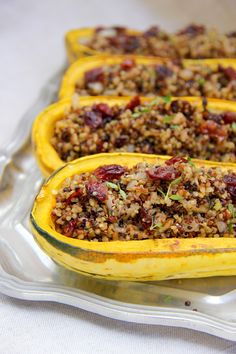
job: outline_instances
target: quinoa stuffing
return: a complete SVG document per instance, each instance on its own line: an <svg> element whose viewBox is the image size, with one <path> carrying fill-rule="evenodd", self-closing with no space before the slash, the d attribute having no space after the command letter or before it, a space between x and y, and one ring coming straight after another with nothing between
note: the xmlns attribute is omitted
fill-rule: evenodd
<svg viewBox="0 0 236 354"><path fill-rule="evenodd" d="M224 67L220 65L214 69L206 65L192 65L186 68L180 60L171 61L170 60L157 65L149 65L137 64L134 59L126 57L120 64L112 65L104 65L85 72L83 80L78 81L74 90L80 95L87 96L105 95L112 96L131 96L135 95L150 96L157 95L164 96L170 94L174 96L201 96L226 99L231 100L236 100L236 71L231 67Z"/></svg>
<svg viewBox="0 0 236 354"><path fill-rule="evenodd" d="M231 58L236 57L236 32L232 32L224 34L213 28L207 28L201 25L191 24L175 33L169 33L162 30L157 26L152 27L138 35L133 35L129 34L127 28L123 27L97 27L92 37L88 39L80 39L80 43L94 50L101 52L107 52L113 54L133 54L150 55L162 57L199 59L202 58L221 58L226 57Z"/></svg>
<svg viewBox="0 0 236 354"><path fill-rule="evenodd" d="M222 237L235 237L236 207L236 174L232 171L214 167L196 167L190 158L173 157L161 165L142 162L131 168L127 168L119 165L108 165L100 166L92 172L88 172L68 178L63 183L56 196L56 204L51 214L53 219L56 231L66 236L82 240L97 241L112 241L119 240L123 241L165 238Z"/></svg>
<svg viewBox="0 0 236 354"><path fill-rule="evenodd" d="M168 96L161 98L157 98L147 103L141 103L140 98L136 95L126 106L122 105L109 106L104 103L95 104L91 106L72 108L69 112L65 112L64 117L55 123L54 132L51 143L63 161L68 162L80 157L97 153L119 151L157 154L164 155L190 155L195 158L217 161L230 162L236 162L235 148L236 144L236 112L212 112L207 109L207 100L203 100L202 110L198 108L193 104L183 100L173 100Z"/></svg>

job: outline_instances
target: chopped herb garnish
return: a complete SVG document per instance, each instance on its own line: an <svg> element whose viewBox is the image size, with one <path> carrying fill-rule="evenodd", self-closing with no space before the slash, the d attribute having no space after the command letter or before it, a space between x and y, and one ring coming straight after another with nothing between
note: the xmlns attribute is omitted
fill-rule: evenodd
<svg viewBox="0 0 236 354"><path fill-rule="evenodd" d="M230 233L233 233L233 224L234 223L230 222L228 224L228 229Z"/></svg>
<svg viewBox="0 0 236 354"><path fill-rule="evenodd" d="M222 209L222 205L220 201L218 200L216 200L216 201L213 208L217 211L221 210Z"/></svg>
<svg viewBox="0 0 236 354"><path fill-rule="evenodd" d="M158 222L159 223L153 224L151 225L150 230L154 230L156 228L161 228L163 226L162 223Z"/></svg>
<svg viewBox="0 0 236 354"><path fill-rule="evenodd" d="M157 190L161 193L164 198L166 197L166 195L161 189L157 188Z"/></svg>
<svg viewBox="0 0 236 354"><path fill-rule="evenodd" d="M236 133L236 123L235 122L231 124L233 125L231 126L234 132L235 131Z"/></svg>
<svg viewBox="0 0 236 354"><path fill-rule="evenodd" d="M182 179L182 177L181 176L177 178L170 183L170 185L173 185L171 186L178 184L179 184Z"/></svg>
<svg viewBox="0 0 236 354"><path fill-rule="evenodd" d="M151 106L151 107L160 103L160 98L158 97L156 98L149 103L148 105Z"/></svg>
<svg viewBox="0 0 236 354"><path fill-rule="evenodd" d="M170 183L166 194L165 196L165 200L166 202L169 197L169 194L171 189L173 185L175 185L179 184L182 179L181 175L180 177L177 178Z"/></svg>
<svg viewBox="0 0 236 354"><path fill-rule="evenodd" d="M117 184L110 182L106 182L106 184L108 187L117 191L119 191L120 188L119 187Z"/></svg>
<svg viewBox="0 0 236 354"><path fill-rule="evenodd" d="M233 204L230 203L230 205L229 203L227 207L232 216L232 218L235 218L236 212L235 208L234 208Z"/></svg>
<svg viewBox="0 0 236 354"><path fill-rule="evenodd" d="M170 125L170 128L174 130L178 128L180 126L176 124L177 125Z"/></svg>
<svg viewBox="0 0 236 354"><path fill-rule="evenodd" d="M177 194L175 195L173 195L169 196L169 198L175 201L179 201L183 199L183 197Z"/></svg>
<svg viewBox="0 0 236 354"><path fill-rule="evenodd" d="M167 115L163 117L163 122L165 123L169 123L173 120L174 116Z"/></svg>
<svg viewBox="0 0 236 354"><path fill-rule="evenodd" d="M171 95L168 95L163 97L162 98L165 103L167 103L171 102L172 96Z"/></svg>
<svg viewBox="0 0 236 354"><path fill-rule="evenodd" d="M142 112L135 112L137 113L133 113L132 116L132 117L136 118L140 117L141 113Z"/></svg>
<svg viewBox="0 0 236 354"><path fill-rule="evenodd" d="M188 160L189 165L195 168L196 168L195 164L193 163L191 157L187 157L187 162Z"/></svg>
<svg viewBox="0 0 236 354"><path fill-rule="evenodd" d="M125 192L119 187L121 186L111 182L106 182L106 184L108 187L117 191L119 191L119 193L124 200L128 197L127 196Z"/></svg>
<svg viewBox="0 0 236 354"><path fill-rule="evenodd" d="M124 200L127 199L127 196L125 192L121 189L120 188L119 192L121 196Z"/></svg>
<svg viewBox="0 0 236 354"><path fill-rule="evenodd" d="M198 79L198 83L200 86L204 86L205 82L206 82L205 79L201 77L201 78Z"/></svg>

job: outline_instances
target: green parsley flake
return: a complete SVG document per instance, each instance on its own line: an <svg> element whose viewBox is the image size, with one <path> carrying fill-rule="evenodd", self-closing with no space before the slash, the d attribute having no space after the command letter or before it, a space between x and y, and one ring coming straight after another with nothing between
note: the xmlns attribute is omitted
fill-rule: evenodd
<svg viewBox="0 0 236 354"><path fill-rule="evenodd" d="M167 115L163 117L163 122L165 123L169 123L173 120L174 116Z"/></svg>
<svg viewBox="0 0 236 354"><path fill-rule="evenodd" d="M119 187L117 184L110 182L106 182L106 184L108 187L117 191L119 191L120 188Z"/></svg>
<svg viewBox="0 0 236 354"><path fill-rule="evenodd" d="M170 103L172 99L172 96L170 95L169 95L162 97L162 100L166 103Z"/></svg>
<svg viewBox="0 0 236 354"><path fill-rule="evenodd" d="M231 124L233 125L231 126L233 131L236 132L236 123L235 122Z"/></svg>
<svg viewBox="0 0 236 354"><path fill-rule="evenodd" d="M173 195L169 196L169 198L175 201L179 201L183 199L183 197L177 194L175 195Z"/></svg>

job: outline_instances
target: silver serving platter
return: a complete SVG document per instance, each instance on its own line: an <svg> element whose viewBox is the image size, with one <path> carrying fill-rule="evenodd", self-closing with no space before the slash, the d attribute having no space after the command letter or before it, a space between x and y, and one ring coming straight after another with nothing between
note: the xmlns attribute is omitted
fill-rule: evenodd
<svg viewBox="0 0 236 354"><path fill-rule="evenodd" d="M30 131L32 122L36 116L43 108L56 99L58 88L62 73L62 71L55 75L43 89L37 101L21 120L17 130L10 143L0 151L0 291L5 294L17 298L35 301L52 301L72 305L94 313L121 320L140 323L164 325L190 328L231 340L236 340L236 277L223 277L199 279L188 279L157 282L136 282L108 281L84 276L68 270L54 263L39 247L32 236L29 226L29 214L34 198L43 180L32 153L30 142Z"/></svg>

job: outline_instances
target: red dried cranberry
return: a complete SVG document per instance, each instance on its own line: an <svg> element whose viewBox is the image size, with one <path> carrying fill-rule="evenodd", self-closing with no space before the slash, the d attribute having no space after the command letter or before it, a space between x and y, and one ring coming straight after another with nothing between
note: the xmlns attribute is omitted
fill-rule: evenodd
<svg viewBox="0 0 236 354"><path fill-rule="evenodd" d="M216 123L215 121L211 120L207 120L201 124L199 129L202 134L206 134L212 137L217 137L221 139L223 139L227 137L227 132L224 127Z"/></svg>
<svg viewBox="0 0 236 354"><path fill-rule="evenodd" d="M215 122L220 124L221 123L222 123L223 118L223 114L219 114L208 112L206 109L203 113L203 115L204 119L209 120L211 120Z"/></svg>
<svg viewBox="0 0 236 354"><path fill-rule="evenodd" d="M86 125L90 126L90 127L95 129L101 126L103 122L101 113L92 111L91 111L84 113L84 120Z"/></svg>
<svg viewBox="0 0 236 354"><path fill-rule="evenodd" d="M234 186L227 186L227 190L230 194L233 201L236 202L236 187Z"/></svg>
<svg viewBox="0 0 236 354"><path fill-rule="evenodd" d="M85 82L86 84L96 82L103 82L104 80L104 75L103 70L100 66L100 68L96 68L85 72Z"/></svg>
<svg viewBox="0 0 236 354"><path fill-rule="evenodd" d="M102 117L104 118L108 116L113 116L112 108L107 105L108 104L103 103L99 103L99 104L92 105L94 106L92 107L93 111L97 111L101 113Z"/></svg>
<svg viewBox="0 0 236 354"><path fill-rule="evenodd" d="M189 25L185 28L179 31L178 34L181 35L188 35L192 37L203 34L205 31L205 27L202 25L191 24Z"/></svg>
<svg viewBox="0 0 236 354"><path fill-rule="evenodd" d="M106 186L104 183L96 181L91 180L86 184L86 188L88 193L91 197L95 197L98 200L102 202L106 200L107 199L107 195L108 191Z"/></svg>
<svg viewBox="0 0 236 354"><path fill-rule="evenodd" d="M142 208L141 207L139 215L140 217L141 223L144 229L149 229L152 223L152 219L150 215L147 213L146 209Z"/></svg>
<svg viewBox="0 0 236 354"><path fill-rule="evenodd" d="M168 165L172 165L179 162L186 163L189 161L183 157L172 157L172 158L166 161L165 164Z"/></svg>
<svg viewBox="0 0 236 354"><path fill-rule="evenodd" d="M115 141L115 147L120 148L126 144L127 144L129 140L129 136L127 135L120 135Z"/></svg>
<svg viewBox="0 0 236 354"><path fill-rule="evenodd" d="M226 124L231 124L235 122L236 122L236 113L234 112L225 112L223 115L223 119Z"/></svg>
<svg viewBox="0 0 236 354"><path fill-rule="evenodd" d="M161 79L162 80L166 78L167 77L171 77L173 75L173 71L165 65L157 65L156 67L156 71L158 75L158 79Z"/></svg>
<svg viewBox="0 0 236 354"><path fill-rule="evenodd" d="M194 107L188 102L183 100L175 100L170 103L170 108L174 114L179 112L183 113L186 117L190 118L192 115L194 111Z"/></svg>
<svg viewBox="0 0 236 354"><path fill-rule="evenodd" d="M218 68L219 71L224 73L224 75L229 79L227 80L233 81L231 80L236 80L236 70L231 67L226 67L226 68L221 66L220 64Z"/></svg>
<svg viewBox="0 0 236 354"><path fill-rule="evenodd" d="M226 185L235 186L236 188L236 174L228 174L230 175L225 175L223 179L224 183L228 184Z"/></svg>
<svg viewBox="0 0 236 354"><path fill-rule="evenodd" d="M114 164L110 165L105 165L97 168L93 173L97 178L102 180L107 181L120 178L125 172L125 168L120 165Z"/></svg>
<svg viewBox="0 0 236 354"><path fill-rule="evenodd" d="M158 26L154 26L150 27L147 31L146 30L143 34L144 37L148 37L157 36L159 34L160 30Z"/></svg>
<svg viewBox="0 0 236 354"><path fill-rule="evenodd" d="M126 32L126 28L122 26L113 26L112 29L114 29L118 34L122 34Z"/></svg>
<svg viewBox="0 0 236 354"><path fill-rule="evenodd" d="M139 49L140 44L139 39L137 36L131 36L129 35L125 37L125 39L122 44L122 48L123 48L125 53L130 53L134 52L138 47Z"/></svg>
<svg viewBox="0 0 236 354"><path fill-rule="evenodd" d="M131 58L128 58L124 60L120 65L123 70L127 70L127 71L134 67L136 63L135 64L135 60Z"/></svg>
<svg viewBox="0 0 236 354"><path fill-rule="evenodd" d="M107 220L111 223L115 223L117 221L117 217L115 216L111 216L113 215L109 216Z"/></svg>
<svg viewBox="0 0 236 354"><path fill-rule="evenodd" d="M63 228L63 234L64 234L68 237L72 237L73 235L73 233L77 226L77 220L76 219L69 221Z"/></svg>
<svg viewBox="0 0 236 354"><path fill-rule="evenodd" d="M139 106L141 103L140 97L138 96L134 96L128 104L127 103L126 109L131 109L129 110L133 111L135 107Z"/></svg>
<svg viewBox="0 0 236 354"><path fill-rule="evenodd" d="M66 203L67 205L71 203L72 199L76 198L80 198L83 197L83 191L80 189L78 189L74 192L67 198Z"/></svg>
<svg viewBox="0 0 236 354"><path fill-rule="evenodd" d="M147 175L148 175L150 179L157 180L170 181L175 179L181 175L181 173L172 166L160 166L149 170L147 170Z"/></svg>

